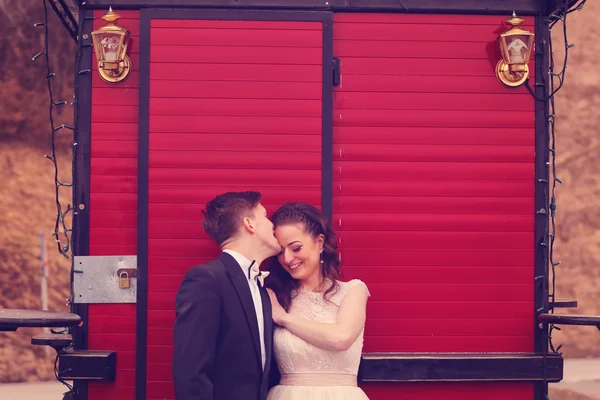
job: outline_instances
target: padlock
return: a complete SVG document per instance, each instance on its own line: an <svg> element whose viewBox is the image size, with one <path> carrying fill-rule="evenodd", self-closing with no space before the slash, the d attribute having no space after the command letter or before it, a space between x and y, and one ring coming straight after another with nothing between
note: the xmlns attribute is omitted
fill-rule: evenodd
<svg viewBox="0 0 600 400"><path fill-rule="evenodd" d="M126 272L121 272L120 276L119 277L119 287L122 288L130 288L130 281L129 274Z"/></svg>

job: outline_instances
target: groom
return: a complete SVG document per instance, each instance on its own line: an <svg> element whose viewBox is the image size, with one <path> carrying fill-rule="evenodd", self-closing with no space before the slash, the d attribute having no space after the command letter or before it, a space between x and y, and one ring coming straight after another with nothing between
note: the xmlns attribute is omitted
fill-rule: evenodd
<svg viewBox="0 0 600 400"><path fill-rule="evenodd" d="M260 204L261 194L257 192L229 192L218 196L208 203L204 215L204 229L221 248L222 252L219 258L202 265L191 268L184 278L177 293L175 306L176 320L174 327L174 352L172 369L177 400L265 400L267 395L269 374L271 366L273 326L269 296L262 284L265 274L258 271L258 267L266 258L276 255L281 249L273 233L273 225L267 217L266 209Z"/></svg>

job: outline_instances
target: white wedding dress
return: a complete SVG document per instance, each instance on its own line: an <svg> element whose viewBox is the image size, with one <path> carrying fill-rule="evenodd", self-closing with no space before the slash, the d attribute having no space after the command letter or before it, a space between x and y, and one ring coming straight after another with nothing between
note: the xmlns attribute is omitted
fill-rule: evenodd
<svg viewBox="0 0 600 400"><path fill-rule="evenodd" d="M366 395L357 385L357 374L362 353L364 329L348 350L344 351L331 351L322 349L312 345L283 328L276 326L274 334L274 351L281 377L280 384L270 390L267 400L369 400ZM297 296L293 298L289 312L314 321L331 323L335 322L339 306L350 289L358 285L367 286L361 281L356 279L348 282L339 282L341 288L329 299L333 304L324 300L322 293L300 291Z"/></svg>

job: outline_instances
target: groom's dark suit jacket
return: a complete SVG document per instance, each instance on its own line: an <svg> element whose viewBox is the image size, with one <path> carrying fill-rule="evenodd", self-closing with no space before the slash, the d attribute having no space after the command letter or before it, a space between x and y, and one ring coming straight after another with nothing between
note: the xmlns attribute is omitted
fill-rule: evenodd
<svg viewBox="0 0 600 400"><path fill-rule="evenodd" d="M264 318L264 332L266 359L264 372L262 366L259 333L256 314L246 274L232 256L223 252L218 259L190 269L183 280L176 297L176 321L174 327L174 352L172 369L177 400L266 400L272 356L273 328L271 305L268 294L264 288L260 288Z"/></svg>

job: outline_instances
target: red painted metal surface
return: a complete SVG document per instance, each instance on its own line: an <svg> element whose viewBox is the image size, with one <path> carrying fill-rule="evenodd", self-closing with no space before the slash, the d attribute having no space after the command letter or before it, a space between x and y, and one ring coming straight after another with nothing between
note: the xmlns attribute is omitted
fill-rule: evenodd
<svg viewBox="0 0 600 400"><path fill-rule="evenodd" d="M134 61L134 70L127 80L117 85L106 84L97 74L95 62L93 62L92 98L91 165L90 188L90 256L111 255L137 255L137 132L138 78L139 62ZM89 382L88 400L133 400L135 396L135 365L136 311L135 304L90 304L88 318L88 348L94 350L114 350L118 351L116 381L112 383ZM132 60L139 59L139 11L119 11L121 25L132 31ZM106 11L95 11L94 30L105 23L100 18Z"/></svg>
<svg viewBox="0 0 600 400"><path fill-rule="evenodd" d="M237 21L185 21L151 20L150 100L148 320L147 399L174 399L170 367L172 352L172 329L174 321L174 298L184 273L191 267L217 255L217 247L202 230L200 211L206 202L219 193L231 190L257 190L263 192L263 203L270 213L287 201L305 201L317 205L321 204L322 32L321 23ZM183 64L186 71L178 74Z"/></svg>
<svg viewBox="0 0 600 400"><path fill-rule="evenodd" d="M505 18L489 16L335 14L334 19L334 54L341 59L341 84L334 92L334 148L333 221L338 230L344 279L362 278L370 288L364 352L517 352L533 350L534 142L534 101L523 88L508 91L495 79L494 66L500 57L494 42ZM364 384L370 399L499 398L532 399L532 384L429 384L401 385Z"/></svg>

